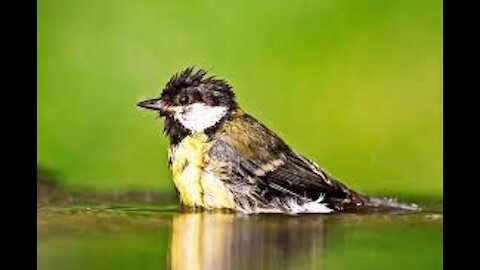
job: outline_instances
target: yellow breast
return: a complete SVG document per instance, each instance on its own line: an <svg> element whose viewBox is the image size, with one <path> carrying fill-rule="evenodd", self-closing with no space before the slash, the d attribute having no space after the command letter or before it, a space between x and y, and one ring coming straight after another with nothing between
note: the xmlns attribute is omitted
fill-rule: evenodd
<svg viewBox="0 0 480 270"><path fill-rule="evenodd" d="M179 145L169 153L172 161L171 168L174 182L180 194L180 198L183 204L190 207L202 207L211 209L216 208L234 208L234 203L233 196L220 178L220 173L207 156L210 144L206 135L202 133L195 133L195 134L185 137Z"/></svg>

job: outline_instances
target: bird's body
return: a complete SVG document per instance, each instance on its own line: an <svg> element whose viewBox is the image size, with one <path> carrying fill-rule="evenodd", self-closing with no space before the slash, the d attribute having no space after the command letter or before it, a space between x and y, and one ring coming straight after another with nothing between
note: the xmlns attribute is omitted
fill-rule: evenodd
<svg viewBox="0 0 480 270"><path fill-rule="evenodd" d="M227 209L248 213L329 213L335 211L349 211L373 205L373 200L350 189L331 177L317 165L292 149L280 138L265 126L242 110L236 103L230 87L224 81L211 78L203 78L206 72L200 71L194 74L192 69L188 69L174 76L167 85L160 98L144 101L138 105L146 108L159 110L161 115L165 117L165 131L170 141L169 156L169 166L182 204L186 207L208 209Z"/></svg>
<svg viewBox="0 0 480 270"><path fill-rule="evenodd" d="M235 208L234 196L223 180L222 172L216 168L217 164L214 160L210 160L208 154L214 144L204 133L197 133L186 136L177 146L172 146L169 152L169 159L171 160L170 167L175 185L179 193L181 202L186 206L194 208L199 207L210 209L220 208L225 209L231 209Z"/></svg>
<svg viewBox="0 0 480 270"><path fill-rule="evenodd" d="M199 207L209 209L221 208L238 210L244 212L331 212L335 206L329 206L321 199L325 199L327 191L327 182L322 185L322 181L333 182L313 164L307 163L306 159L291 150L283 141L264 126L242 111L238 109L232 113L231 119L220 124L213 133L198 132L187 135L177 144L171 146L169 153L170 166L175 184L183 204L188 207ZM341 199L357 199L356 203L361 204L362 200L360 196L353 196L345 190ZM255 136L260 132L270 136ZM278 179L280 172L284 178ZM298 161L299 165L291 164ZM300 177L309 177L304 179Z"/></svg>

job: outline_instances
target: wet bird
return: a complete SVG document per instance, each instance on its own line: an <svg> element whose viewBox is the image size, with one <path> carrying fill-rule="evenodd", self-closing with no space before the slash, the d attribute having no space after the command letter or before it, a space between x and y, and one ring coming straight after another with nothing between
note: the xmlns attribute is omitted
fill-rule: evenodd
<svg viewBox="0 0 480 270"><path fill-rule="evenodd" d="M385 199L371 198L353 190L338 181L328 174L316 164L294 150L271 130L241 109L236 100L232 88L226 81L207 74L204 70L195 70L190 67L174 75L168 82L158 98L141 101L137 105L143 108L158 111L159 115L164 118L164 130L169 140L169 167L172 173L174 183L182 205L188 208L212 210L217 209L226 209L247 213L328 213L340 211L354 212L369 208L383 208L416 209L415 205L408 205Z"/></svg>

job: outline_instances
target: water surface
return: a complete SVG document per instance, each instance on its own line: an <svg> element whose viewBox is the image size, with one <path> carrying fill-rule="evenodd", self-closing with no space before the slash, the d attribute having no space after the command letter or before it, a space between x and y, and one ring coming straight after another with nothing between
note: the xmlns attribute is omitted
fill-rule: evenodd
<svg viewBox="0 0 480 270"><path fill-rule="evenodd" d="M429 211L411 214L313 215L255 215L249 216L226 213L182 213L175 204L160 205L151 203L58 203L54 205L39 206L37 213L37 269L190 269L197 270L238 269L442 269L443 216L440 203L430 203Z"/></svg>

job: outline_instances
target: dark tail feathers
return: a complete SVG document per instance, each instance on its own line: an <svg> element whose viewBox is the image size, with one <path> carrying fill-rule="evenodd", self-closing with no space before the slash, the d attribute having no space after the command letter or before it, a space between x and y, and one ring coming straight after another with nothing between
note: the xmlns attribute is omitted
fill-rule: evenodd
<svg viewBox="0 0 480 270"><path fill-rule="evenodd" d="M400 202L396 199L392 198L380 198L370 197L366 205L368 207L378 208L382 208L394 210L415 211L420 211L422 210L417 204Z"/></svg>

